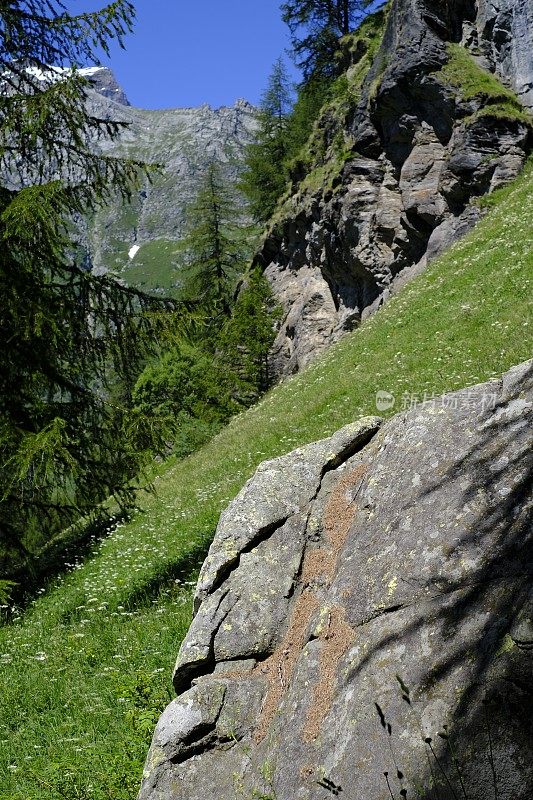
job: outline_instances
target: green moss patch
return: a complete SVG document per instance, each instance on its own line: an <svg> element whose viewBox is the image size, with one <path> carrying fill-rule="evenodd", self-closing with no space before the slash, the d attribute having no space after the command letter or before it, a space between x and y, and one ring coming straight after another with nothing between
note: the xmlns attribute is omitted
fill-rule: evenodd
<svg viewBox="0 0 533 800"><path fill-rule="evenodd" d="M291 173L305 176L294 181L290 192L281 197L273 219L273 223L278 223L289 215L311 195L321 190L326 191L331 190L345 163L354 157L354 139L346 132L348 118L361 99L363 83L371 68L382 41L387 17L387 7L367 17L355 32L343 37L339 57L342 62L349 64L345 72L334 81L329 90L327 100L323 107L307 142L300 152L291 169Z"/></svg>
<svg viewBox="0 0 533 800"><path fill-rule="evenodd" d="M439 72L439 77L447 84L459 90L461 97L465 100L478 100L483 104L479 111L467 118L467 122L472 122L483 116L504 119L517 120L533 126L533 117L522 105L512 90L504 86L497 76L478 65L470 53L460 45L451 43L447 45L449 60Z"/></svg>

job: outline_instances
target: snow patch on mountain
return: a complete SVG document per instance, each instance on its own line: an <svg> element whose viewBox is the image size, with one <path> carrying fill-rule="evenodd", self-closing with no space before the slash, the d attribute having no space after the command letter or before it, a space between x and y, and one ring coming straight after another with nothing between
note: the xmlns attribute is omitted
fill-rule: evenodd
<svg viewBox="0 0 533 800"><path fill-rule="evenodd" d="M101 65L79 68L76 73L90 81L91 87L97 93L121 105L129 106L130 104L122 88L118 83L111 69ZM51 85L73 73L74 68L68 68L56 66L49 66L45 69L36 65L30 65L25 68L26 74L37 81Z"/></svg>

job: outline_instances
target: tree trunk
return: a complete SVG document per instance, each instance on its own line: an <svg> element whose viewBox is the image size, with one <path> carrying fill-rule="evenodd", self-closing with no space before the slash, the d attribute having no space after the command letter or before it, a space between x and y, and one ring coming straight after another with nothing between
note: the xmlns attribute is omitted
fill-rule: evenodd
<svg viewBox="0 0 533 800"><path fill-rule="evenodd" d="M349 34L350 30L350 0L342 0L342 15L341 30L343 35Z"/></svg>

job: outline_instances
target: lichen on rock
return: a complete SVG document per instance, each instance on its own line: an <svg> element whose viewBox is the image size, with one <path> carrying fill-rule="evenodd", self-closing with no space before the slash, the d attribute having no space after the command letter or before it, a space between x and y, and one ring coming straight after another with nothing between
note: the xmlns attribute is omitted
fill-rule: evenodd
<svg viewBox="0 0 533 800"><path fill-rule="evenodd" d="M527 800L533 784L533 730L531 721L533 544L531 487L532 477L533 362L527 362L494 381L416 406L381 425L378 419L363 420L328 439L263 465L223 515L197 590L197 612L177 659L176 682L180 695L164 712L156 730L139 799L144 800L205 800L266 795L281 800L322 800L328 780L348 797L386 797L385 771L396 781L390 748L404 776L397 788L429 798L436 780L441 799L455 797L444 777L431 772L431 747L453 784L458 769L442 731L452 734L468 798L479 800L492 796L494 767L500 800ZM208 654L199 666L195 653L202 642Z"/></svg>

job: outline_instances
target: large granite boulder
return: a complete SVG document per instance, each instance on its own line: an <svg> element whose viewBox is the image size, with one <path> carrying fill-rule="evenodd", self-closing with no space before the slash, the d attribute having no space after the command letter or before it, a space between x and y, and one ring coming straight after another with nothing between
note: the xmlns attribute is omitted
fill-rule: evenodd
<svg viewBox="0 0 533 800"><path fill-rule="evenodd" d="M285 312L272 352L273 369L280 375L295 373L344 333L351 330L447 246L471 228L481 216L474 199L497 188L519 174L533 142L526 115L490 110L491 98L483 93L463 95L461 87L450 83L442 69L451 56L450 46L463 46L472 59L473 68L490 70L502 82L501 91L515 90L518 109L533 109L533 7L528 0L439 0L391 0L381 44L373 60L364 33L347 54L345 79L350 88L342 114L334 104L323 113L313 136L324 130L312 181L304 174L295 175L291 196L285 199L256 257ZM349 82L363 69L369 70L359 88ZM339 158L339 140L345 149Z"/></svg>
<svg viewBox="0 0 533 800"><path fill-rule="evenodd" d="M139 800L267 800L323 800L329 796L369 800L418 796L426 799L525 800L533 793L533 533L531 524L533 361L493 381L418 405L381 424L378 418L363 419L325 440L263 464L223 515L197 587L195 617L179 654L174 679L179 695L161 715L147 760Z"/></svg>

